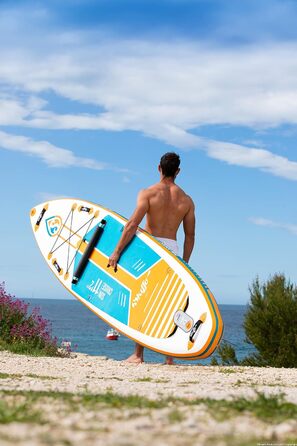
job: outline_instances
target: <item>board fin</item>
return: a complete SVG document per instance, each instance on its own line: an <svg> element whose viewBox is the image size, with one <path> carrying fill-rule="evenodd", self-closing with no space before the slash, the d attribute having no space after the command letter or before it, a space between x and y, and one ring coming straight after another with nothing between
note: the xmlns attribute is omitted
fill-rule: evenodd
<svg viewBox="0 0 297 446"><path fill-rule="evenodd" d="M202 314L197 322L196 322L191 330L189 337L188 346L188 350L190 350L193 346L198 336L200 329L201 325L205 322L207 315L206 311L205 313Z"/></svg>

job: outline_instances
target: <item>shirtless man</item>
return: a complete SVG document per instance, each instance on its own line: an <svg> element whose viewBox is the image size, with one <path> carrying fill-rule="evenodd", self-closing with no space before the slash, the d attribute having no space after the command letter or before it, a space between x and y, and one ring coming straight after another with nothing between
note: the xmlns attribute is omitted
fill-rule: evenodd
<svg viewBox="0 0 297 446"><path fill-rule="evenodd" d="M179 227L182 222L185 236L183 251L183 259L188 263L194 246L195 232L195 223L194 204L191 198L179 187L175 184L175 180L180 171L179 167L180 163L180 159L178 155L170 152L163 155L159 163L158 169L160 173L160 182L139 192L136 209L133 214L125 226L123 233L113 253L109 258L108 265L112 267L116 270L118 261L122 252L126 246L134 236L138 227L146 214L146 222L145 229L161 241L166 246L178 255L178 248L176 240L177 232ZM138 363L143 362L143 346L136 344L135 351L127 360L127 362ZM166 357L166 364L173 364L172 357Z"/></svg>

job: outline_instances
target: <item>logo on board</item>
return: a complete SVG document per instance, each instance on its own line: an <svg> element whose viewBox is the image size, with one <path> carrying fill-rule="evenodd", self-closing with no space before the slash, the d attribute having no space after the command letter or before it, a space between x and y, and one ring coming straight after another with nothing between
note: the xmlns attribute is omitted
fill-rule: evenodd
<svg viewBox="0 0 297 446"><path fill-rule="evenodd" d="M50 236L52 237L57 235L62 225L62 220L60 216L55 216L48 218L46 221L46 228L49 235Z"/></svg>
<svg viewBox="0 0 297 446"><path fill-rule="evenodd" d="M148 277L149 277L151 271L149 270L146 276L146 277L141 283L139 291L134 298L132 302L132 306L133 308L136 307L139 301L146 292L148 287L149 281Z"/></svg>

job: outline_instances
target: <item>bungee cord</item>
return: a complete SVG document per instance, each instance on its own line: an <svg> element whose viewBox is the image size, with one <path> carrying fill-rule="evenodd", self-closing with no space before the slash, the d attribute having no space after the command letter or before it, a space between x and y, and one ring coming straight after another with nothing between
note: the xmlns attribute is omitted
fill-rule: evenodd
<svg viewBox="0 0 297 446"><path fill-rule="evenodd" d="M71 208L58 233L55 241L49 253L50 256L60 249L63 245L68 244L67 253L67 259L66 274L67 274L75 259L79 251L81 246L85 239L85 237L89 230L95 217L94 215L86 222L82 225L75 231L72 230L73 220L74 209ZM70 241L73 236L78 235L79 231L80 231L86 226L87 226L86 230L83 236L79 236L80 238L80 242L76 249L73 258L69 263L70 257ZM67 227L66 225L70 216L71 216L70 222L69 233L69 237L63 240L63 239L61 235L64 228ZM63 242L57 246L56 246L60 238Z"/></svg>

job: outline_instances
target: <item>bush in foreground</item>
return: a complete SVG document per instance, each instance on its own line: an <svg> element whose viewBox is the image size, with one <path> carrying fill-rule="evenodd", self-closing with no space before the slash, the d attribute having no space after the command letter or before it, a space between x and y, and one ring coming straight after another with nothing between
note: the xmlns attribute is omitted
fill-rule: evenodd
<svg viewBox="0 0 297 446"><path fill-rule="evenodd" d="M224 344L218 348L217 353L224 365L238 364L242 365L259 366L286 367L297 367L297 287L287 280L283 274L276 274L262 285L257 277L250 287L250 302L245 316L244 327L247 341L255 347L256 352L240 361L237 360L234 349L230 345ZM215 358L212 363L218 363Z"/></svg>
<svg viewBox="0 0 297 446"><path fill-rule="evenodd" d="M50 322L41 316L38 308L34 308L30 314L28 312L29 304L21 300L15 298L6 292L4 283L0 283L0 349L7 350L17 353L50 356L61 356L61 351L58 347L57 338L52 338Z"/></svg>

